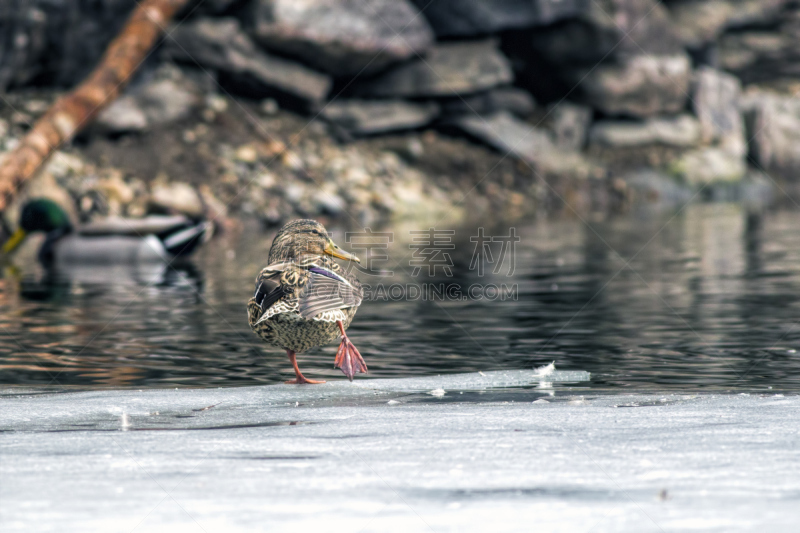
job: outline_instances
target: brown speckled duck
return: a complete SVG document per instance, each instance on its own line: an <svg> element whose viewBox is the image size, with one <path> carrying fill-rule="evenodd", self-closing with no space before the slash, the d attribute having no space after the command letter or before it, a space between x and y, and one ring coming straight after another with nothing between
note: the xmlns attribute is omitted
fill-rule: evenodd
<svg viewBox="0 0 800 533"><path fill-rule="evenodd" d="M333 258L360 262L357 257L340 249L329 236L323 225L313 220L296 220L286 224L277 234L270 249L267 266L261 271L256 280L254 296L247 303L250 328L265 342L285 350L294 368L296 379L286 382L293 384L308 384L325 383L304 377L297 364L296 355L311 348L329 343L341 335L342 339L333 366L340 368L351 382L356 372L367 372L367 366L362 356L345 334L362 300L363 294L362 288L356 277L344 271Z"/></svg>

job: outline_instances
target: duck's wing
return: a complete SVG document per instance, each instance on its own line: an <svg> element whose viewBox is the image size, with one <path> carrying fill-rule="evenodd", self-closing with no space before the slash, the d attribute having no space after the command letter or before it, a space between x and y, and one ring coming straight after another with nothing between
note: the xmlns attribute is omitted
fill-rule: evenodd
<svg viewBox="0 0 800 533"><path fill-rule="evenodd" d="M92 236L103 235L123 235L138 236L152 234L157 234L183 227L192 222L188 217L180 215L172 216L152 215L139 219L116 217L110 217L79 226L77 232L82 235Z"/></svg>
<svg viewBox="0 0 800 533"><path fill-rule="evenodd" d="M253 300L261 309L260 318L267 316L266 312L277 302L286 296L292 294L292 288L282 280L284 272L292 263L283 262L270 265L264 268L259 275L256 281L255 290Z"/></svg>
<svg viewBox="0 0 800 533"><path fill-rule="evenodd" d="M78 235L94 238L100 237L121 236L144 238L150 235L156 236L161 242L166 253L172 256L188 255L211 237L213 226L209 221L191 219L184 216L161 216L156 215L138 219L130 219L118 217L111 217L78 227Z"/></svg>
<svg viewBox="0 0 800 533"><path fill-rule="evenodd" d="M358 307L361 303L363 296L362 288L357 281L350 281L340 274L324 267L315 265L308 267L309 278L299 295L299 312L302 317L310 319L326 311L354 307Z"/></svg>
<svg viewBox="0 0 800 533"><path fill-rule="evenodd" d="M166 251L173 256L184 256L190 254L201 244L207 242L210 238L213 231L213 223L206 221L190 221L183 225L165 231L157 235L162 242Z"/></svg>

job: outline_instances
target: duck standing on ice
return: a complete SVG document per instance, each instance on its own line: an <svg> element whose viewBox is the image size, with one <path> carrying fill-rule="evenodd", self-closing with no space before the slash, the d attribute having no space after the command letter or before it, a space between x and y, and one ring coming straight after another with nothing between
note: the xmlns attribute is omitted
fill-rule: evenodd
<svg viewBox="0 0 800 533"><path fill-rule="evenodd" d="M361 262L356 256L340 249L329 236L323 225L313 220L296 220L286 224L277 234L270 249L267 266L261 271L256 280L254 296L247 302L249 325L257 335L267 343L285 350L294 368L296 379L286 382L293 384L313 384L325 382L307 379L301 372L296 361L297 354L314 347L326 344L341 336L341 342L334 363L351 381L356 372L367 373L367 364L345 333L362 301L363 293L361 285L353 275L343 271L341 267L333 258Z"/></svg>

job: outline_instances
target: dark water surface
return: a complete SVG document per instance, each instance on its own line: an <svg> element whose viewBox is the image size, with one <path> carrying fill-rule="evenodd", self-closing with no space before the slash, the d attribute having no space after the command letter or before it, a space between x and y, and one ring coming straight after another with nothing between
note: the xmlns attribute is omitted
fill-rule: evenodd
<svg viewBox="0 0 800 533"><path fill-rule="evenodd" d="M577 220L543 221L515 225L520 241L496 275L490 263L481 277L473 260L478 225L437 225L437 229L455 230L453 237L443 233L429 250L408 247L428 240L408 231L428 229L423 223L407 223L390 228L394 233L387 260L376 259L371 267L379 274L359 274L361 281L371 285L372 300L364 303L348 333L368 361L371 377L398 377L534 367L554 361L559 370L585 370L592 373L591 389L800 390L800 279L800 213L790 212L750 215L736 205L692 205L679 215L631 216L586 223ZM15 258L18 269L6 267L0 290L0 385L70 388L214 387L275 383L293 377L285 354L262 343L248 328L244 306L253 291L253 279L264 263L272 235L253 228L214 240L188 263L162 269L81 269L51 276L57 280L44 282L45 273L31 261ZM343 379L341 372L332 369L335 344L299 356L301 367L310 378ZM450 298L424 299L421 292L448 289ZM485 228L485 236L509 235L509 225ZM345 248L358 248L344 243L343 229L333 229L334 238ZM495 264L502 254L499 240L490 246ZM504 285L511 291L505 300L492 288ZM383 238L355 238L361 242L379 243ZM471 288L481 299L463 296Z"/></svg>

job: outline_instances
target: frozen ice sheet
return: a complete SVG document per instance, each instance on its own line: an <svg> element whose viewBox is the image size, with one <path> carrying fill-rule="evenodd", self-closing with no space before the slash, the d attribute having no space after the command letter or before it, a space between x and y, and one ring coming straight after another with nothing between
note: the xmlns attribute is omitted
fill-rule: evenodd
<svg viewBox="0 0 800 533"><path fill-rule="evenodd" d="M558 391L533 403L531 392L517 396L527 401L479 402L458 400L481 396L469 393L484 377L497 384L495 372L482 375L330 383L319 387L268 386L233 389L111 391L34 395L4 395L0 400L0 526L3 531L321 531L593 531L795 531L800 517L800 398L771 395L645 395L573 397ZM529 374L505 373L509 383ZM426 394L441 387L444 397Z"/></svg>
<svg viewBox="0 0 800 533"><path fill-rule="evenodd" d="M444 375L439 376L404 379L361 380L352 382L355 386L377 390L400 391L420 391L440 389L452 391L477 390L493 388L517 387L547 382L575 383L589 381L590 373L583 371L566 371L552 370L548 365L542 369L530 370L516 370Z"/></svg>

